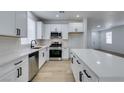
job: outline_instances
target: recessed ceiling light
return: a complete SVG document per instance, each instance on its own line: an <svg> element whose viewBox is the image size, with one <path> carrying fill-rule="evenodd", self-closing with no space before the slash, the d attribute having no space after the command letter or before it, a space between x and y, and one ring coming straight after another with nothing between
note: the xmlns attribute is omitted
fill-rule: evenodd
<svg viewBox="0 0 124 93"><path fill-rule="evenodd" d="M95 26L99 28L102 26L100 25Z"/></svg>
<svg viewBox="0 0 124 93"><path fill-rule="evenodd" d="M56 16L56 17L60 17L57 13Z"/></svg>
<svg viewBox="0 0 124 93"><path fill-rule="evenodd" d="M78 14L75 16L78 18L81 16Z"/></svg>

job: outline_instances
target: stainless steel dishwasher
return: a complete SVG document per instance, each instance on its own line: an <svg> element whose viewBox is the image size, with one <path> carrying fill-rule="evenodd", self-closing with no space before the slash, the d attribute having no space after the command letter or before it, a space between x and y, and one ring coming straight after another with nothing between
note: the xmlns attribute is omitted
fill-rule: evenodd
<svg viewBox="0 0 124 93"><path fill-rule="evenodd" d="M39 56L39 52L38 51L30 54L29 55L29 81L31 81L37 73L39 68L38 67L39 63L38 65L39 61L38 63Z"/></svg>

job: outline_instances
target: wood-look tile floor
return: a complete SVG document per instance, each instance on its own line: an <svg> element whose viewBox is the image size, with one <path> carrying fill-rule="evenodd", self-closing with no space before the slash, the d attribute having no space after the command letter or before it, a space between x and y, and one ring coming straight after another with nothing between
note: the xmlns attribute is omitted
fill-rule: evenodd
<svg viewBox="0 0 124 93"><path fill-rule="evenodd" d="M74 78L72 73L70 65L70 61L49 61L45 63L36 76L32 81L33 82L74 82Z"/></svg>

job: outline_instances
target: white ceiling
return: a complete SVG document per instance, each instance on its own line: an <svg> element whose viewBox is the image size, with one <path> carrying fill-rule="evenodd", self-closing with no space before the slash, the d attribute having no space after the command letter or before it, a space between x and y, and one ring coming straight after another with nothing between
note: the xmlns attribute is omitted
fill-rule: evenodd
<svg viewBox="0 0 124 93"><path fill-rule="evenodd" d="M88 28L93 31L98 31L104 29L108 29L112 27L120 25L124 25L124 11L64 11L63 15L62 12L60 15L59 11L33 11L34 14L38 17L44 20L53 21L81 21L84 19L82 18L87 18L88 20ZM78 14L81 16L78 18L76 18L77 13ZM60 16L61 17L56 17L56 14L59 14ZM100 25L101 27L99 28L95 26Z"/></svg>

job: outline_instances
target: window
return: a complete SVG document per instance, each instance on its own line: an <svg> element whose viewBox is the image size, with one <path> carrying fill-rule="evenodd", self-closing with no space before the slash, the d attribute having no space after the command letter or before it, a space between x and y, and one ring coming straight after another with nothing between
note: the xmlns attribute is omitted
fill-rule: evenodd
<svg viewBox="0 0 124 93"><path fill-rule="evenodd" d="M112 44L112 32L106 32L106 44Z"/></svg>
<svg viewBox="0 0 124 93"><path fill-rule="evenodd" d="M35 34L36 30L36 28L35 30L36 26L35 21L33 19L29 18L28 19L28 25L27 38L21 38L21 44L28 44L32 41L30 40L34 40L35 38L36 32Z"/></svg>

